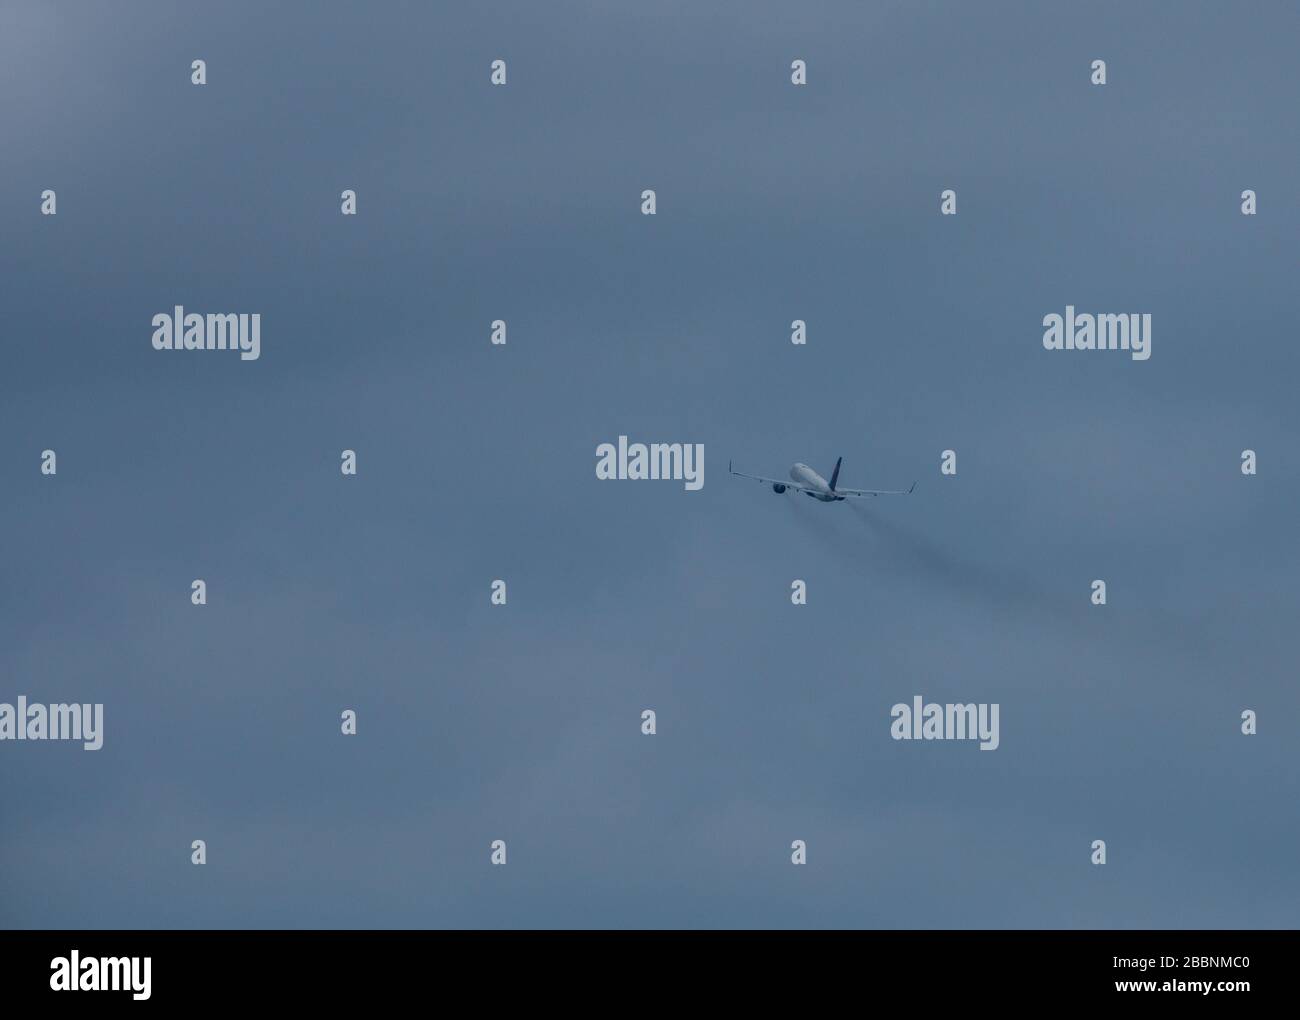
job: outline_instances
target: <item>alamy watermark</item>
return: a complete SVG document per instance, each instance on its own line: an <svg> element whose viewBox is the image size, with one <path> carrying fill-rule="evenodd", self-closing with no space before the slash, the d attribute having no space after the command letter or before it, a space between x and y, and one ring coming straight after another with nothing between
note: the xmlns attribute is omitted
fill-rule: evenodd
<svg viewBox="0 0 1300 1020"><path fill-rule="evenodd" d="M134 1000L149 1000L151 993L151 957L81 957L79 951L74 949L67 957L56 957L51 960L50 988L55 991L130 991Z"/></svg>
<svg viewBox="0 0 1300 1020"><path fill-rule="evenodd" d="M1000 744L999 727L1000 704L951 704L925 703L922 695L915 695L911 705L903 703L895 704L891 710L891 735L894 740L980 740L980 750L996 750Z"/></svg>
<svg viewBox="0 0 1300 1020"><path fill-rule="evenodd" d="M617 444L601 443L596 448L596 478L603 480L671 479L684 481L686 490L695 491L701 489L704 483L704 444L628 443L628 437L620 434Z"/></svg>
<svg viewBox="0 0 1300 1020"><path fill-rule="evenodd" d="M99 750L103 742L103 704L50 704L28 703L26 696L18 696L16 705L0 702L0 740L82 740L85 750Z"/></svg>
<svg viewBox="0 0 1300 1020"><path fill-rule="evenodd" d="M155 328L152 338L152 346L157 350L239 350L241 360L257 360L260 355L260 313L228 313L214 314L185 313L183 306L175 306L172 314L158 312L151 321Z"/></svg>
<svg viewBox="0 0 1300 1020"><path fill-rule="evenodd" d="M1064 316L1052 312L1043 318L1043 347L1049 350L1129 350L1133 360L1146 361L1151 355L1152 313L1102 314L1076 313L1074 305L1067 305Z"/></svg>

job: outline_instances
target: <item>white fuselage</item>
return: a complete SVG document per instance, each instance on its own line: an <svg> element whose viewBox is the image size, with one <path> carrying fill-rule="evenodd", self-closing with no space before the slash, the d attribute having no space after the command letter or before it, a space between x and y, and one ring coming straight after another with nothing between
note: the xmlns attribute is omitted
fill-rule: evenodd
<svg viewBox="0 0 1300 1020"><path fill-rule="evenodd" d="M792 480L813 490L806 493L811 497L825 502L836 501L842 498L834 494L830 488L829 484L819 473L802 463L796 463L791 468L789 474Z"/></svg>

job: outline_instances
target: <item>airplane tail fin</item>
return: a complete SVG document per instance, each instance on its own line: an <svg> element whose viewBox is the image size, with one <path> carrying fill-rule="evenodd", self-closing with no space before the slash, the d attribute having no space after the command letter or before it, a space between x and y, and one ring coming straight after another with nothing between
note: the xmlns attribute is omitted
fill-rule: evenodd
<svg viewBox="0 0 1300 1020"><path fill-rule="evenodd" d="M829 487L831 491L835 490L842 461L842 457L838 458L829 483Z"/></svg>

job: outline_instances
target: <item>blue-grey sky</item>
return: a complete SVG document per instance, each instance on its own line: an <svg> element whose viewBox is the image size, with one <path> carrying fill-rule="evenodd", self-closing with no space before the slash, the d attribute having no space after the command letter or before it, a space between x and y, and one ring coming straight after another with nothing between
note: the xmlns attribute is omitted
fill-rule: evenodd
<svg viewBox="0 0 1300 1020"><path fill-rule="evenodd" d="M11 927L459 926L1294 927L1300 918L1296 656L1298 467L1295 326L1300 11L1291 3L608 2L95 4L26 1L0 7L0 269L4 298L0 425L4 567L0 575L0 700L103 702L105 746L0 743L0 923ZM262 313L262 357L153 351L150 318L173 307ZM1001 704L1001 746L891 740L890 707L913 697ZM1041 318L1070 304L1089 312L1151 312L1154 355L1044 351ZM596 480L594 447L617 438L705 444L705 486ZM918 488L912 497L827 506L728 477L726 463L777 476L799 459L827 472L841 454L845 486ZM492 579L509 582L509 605L488 604ZM957 190L958 216L938 214L942 189ZM808 581L808 606L790 605L791 579ZM342 189L357 190L359 215L339 215ZM489 865L491 840L507 840L509 864ZM1089 604L1091 579L1108 581L1107 606ZM358 451L357 477L339 474L342 449ZM792 59L808 61L808 86L790 85ZM338 731L343 708L359 712L355 738ZM488 83L494 58L508 61L508 85ZM191 606L190 580L202 577L210 604ZM42 190L57 190L57 216L39 215ZM658 215L640 215L642 189L657 190ZM658 712L658 735L640 734L641 709ZM1089 84L1091 60L1107 60L1108 84ZM487 342L496 318L510 324L504 348ZM788 342L794 318L808 321L807 346ZM39 473L44 448L58 452L58 476ZM1258 476L1238 470L1244 448L1258 451ZM1258 712L1259 735L1240 734L1242 710ZM207 840L208 864L190 864L191 840ZM807 841L808 865L791 866L792 840ZM959 473L940 476L940 451L952 448ZM1258 192L1258 216L1239 213L1246 188ZM1108 863L1090 864L1092 840L1107 840Z"/></svg>

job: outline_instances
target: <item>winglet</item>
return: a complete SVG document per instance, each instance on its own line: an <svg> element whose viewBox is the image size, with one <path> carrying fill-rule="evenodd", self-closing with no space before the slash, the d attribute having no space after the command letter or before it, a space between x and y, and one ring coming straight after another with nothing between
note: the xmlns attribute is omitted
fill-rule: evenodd
<svg viewBox="0 0 1300 1020"><path fill-rule="evenodd" d="M914 481L908 491L908 495L912 493L916 486L916 481Z"/></svg>

